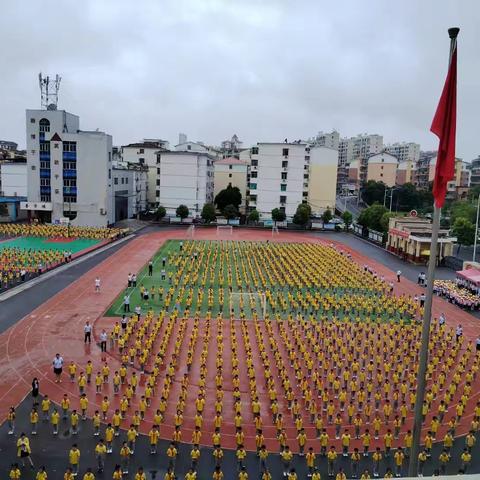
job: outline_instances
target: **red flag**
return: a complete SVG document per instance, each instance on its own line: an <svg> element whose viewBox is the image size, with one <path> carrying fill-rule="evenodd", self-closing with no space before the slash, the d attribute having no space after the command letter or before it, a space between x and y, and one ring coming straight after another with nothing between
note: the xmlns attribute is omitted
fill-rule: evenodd
<svg viewBox="0 0 480 480"><path fill-rule="evenodd" d="M440 100L431 126L431 132L439 137L439 144L433 188L433 193L435 204L438 208L442 207L444 203L447 190L447 183L454 178L455 168L456 115L456 95L457 73L457 50L455 45L447 76Z"/></svg>

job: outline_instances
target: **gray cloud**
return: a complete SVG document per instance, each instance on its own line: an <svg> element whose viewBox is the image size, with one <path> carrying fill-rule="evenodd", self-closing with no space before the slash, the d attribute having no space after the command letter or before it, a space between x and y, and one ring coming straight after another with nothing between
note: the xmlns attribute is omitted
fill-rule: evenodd
<svg viewBox="0 0 480 480"><path fill-rule="evenodd" d="M339 0L332 2L317 0L149 0L15 1L2 2L1 65L3 93L0 97L0 137L24 143L24 110L40 105L36 74L40 71L61 74L60 107L80 115L82 128L100 128L112 134L117 145L148 137L163 137L175 142L179 131L187 132L189 137L216 144L236 132L246 143L307 137L319 130L338 129L343 136L364 132L384 134L385 141L418 141L425 150L438 144L429 127L446 73L448 46L447 27L460 25L459 50L459 87L457 155L469 160L480 153L477 137L478 123L480 58L478 54L480 6L477 0L404 0L400 2L381 0Z"/></svg>

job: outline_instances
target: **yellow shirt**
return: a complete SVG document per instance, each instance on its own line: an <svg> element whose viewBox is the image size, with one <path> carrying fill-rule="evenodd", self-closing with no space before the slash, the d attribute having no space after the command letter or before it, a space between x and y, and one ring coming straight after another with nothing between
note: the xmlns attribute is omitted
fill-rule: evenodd
<svg viewBox="0 0 480 480"><path fill-rule="evenodd" d="M47 477L47 472L38 472L36 476L36 480L47 480L48 476Z"/></svg>
<svg viewBox="0 0 480 480"><path fill-rule="evenodd" d="M70 464L75 465L79 463L80 455L80 450L78 449L71 449L69 453L69 460Z"/></svg>

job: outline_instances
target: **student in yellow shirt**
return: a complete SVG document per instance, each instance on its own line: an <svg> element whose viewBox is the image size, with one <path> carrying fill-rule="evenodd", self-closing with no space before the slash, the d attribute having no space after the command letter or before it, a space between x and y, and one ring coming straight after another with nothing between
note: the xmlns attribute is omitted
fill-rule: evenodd
<svg viewBox="0 0 480 480"><path fill-rule="evenodd" d="M190 453L191 461L191 469L195 472L196 472L201 453L198 444L194 444L192 448Z"/></svg>
<svg viewBox="0 0 480 480"><path fill-rule="evenodd" d="M73 473L72 468L68 467L64 475L64 480L75 480L75 477Z"/></svg>
<svg viewBox="0 0 480 480"><path fill-rule="evenodd" d="M369 471L367 470L365 470L362 474L360 478L360 480L370 480L371 477Z"/></svg>
<svg viewBox="0 0 480 480"><path fill-rule="evenodd" d="M338 480L347 480L346 474L344 472L342 468L341 467L336 475L335 479Z"/></svg>
<svg viewBox="0 0 480 480"><path fill-rule="evenodd" d="M41 466L39 470L36 475L35 480L47 480L48 478L47 472L45 466Z"/></svg>
<svg viewBox="0 0 480 480"><path fill-rule="evenodd" d="M418 476L423 476L423 473L424 467L428 457L427 456L427 452L424 450L420 452L418 456Z"/></svg>
<svg viewBox="0 0 480 480"><path fill-rule="evenodd" d="M90 467L89 467L83 477L83 480L95 480L95 476Z"/></svg>
<svg viewBox="0 0 480 480"><path fill-rule="evenodd" d="M312 475L315 469L315 466L316 456L314 452L312 447L310 447L306 455L306 462L309 476L313 476Z"/></svg>
<svg viewBox="0 0 480 480"><path fill-rule="evenodd" d="M331 446L330 449L327 454L327 465L328 473L329 477L334 475L335 467L336 460L338 455L337 454L334 446Z"/></svg>
<svg viewBox="0 0 480 480"><path fill-rule="evenodd" d="M116 465L113 473L112 478L114 480L122 480L123 478L123 474L120 465Z"/></svg>
<svg viewBox="0 0 480 480"><path fill-rule="evenodd" d="M248 474L245 467L243 467L240 471L238 475L238 480L248 480Z"/></svg>
<svg viewBox="0 0 480 480"><path fill-rule="evenodd" d="M351 436L347 428L342 435L341 438L343 457L348 457L348 452L350 444L351 438Z"/></svg>
<svg viewBox="0 0 480 480"><path fill-rule="evenodd" d="M139 467L136 474L135 475L134 480L146 480L146 475L145 475L143 467Z"/></svg>
<svg viewBox="0 0 480 480"><path fill-rule="evenodd" d="M71 414L70 417L70 421L72 429L72 435L74 435L78 434L78 430L79 416L76 410L74 409Z"/></svg>
<svg viewBox="0 0 480 480"><path fill-rule="evenodd" d="M39 419L39 416L37 411L36 408L32 408L31 412L30 413L31 433L32 435L36 435L37 433L37 427Z"/></svg>
<svg viewBox="0 0 480 480"><path fill-rule="evenodd" d="M175 468L175 466L177 454L177 449L174 442L171 442L168 448L166 453L169 461L168 468L171 468L173 471Z"/></svg>
<svg viewBox="0 0 480 480"><path fill-rule="evenodd" d="M312 475L311 480L321 480L321 476L320 473L316 467Z"/></svg>
<svg viewBox="0 0 480 480"><path fill-rule="evenodd" d="M373 464L373 476L375 477L379 477L380 463L382 459L382 454L379 447L376 447L376 449L372 456Z"/></svg>
<svg viewBox="0 0 480 480"><path fill-rule="evenodd" d="M219 466L216 466L212 476L212 480L223 480L224 476L224 475Z"/></svg>
<svg viewBox="0 0 480 480"><path fill-rule="evenodd" d="M196 480L197 476L195 471L191 468L185 475L185 480Z"/></svg>
<svg viewBox="0 0 480 480"><path fill-rule="evenodd" d="M405 456L402 447L399 447L395 453L394 455L395 471L395 476L399 477L402 476L402 468Z"/></svg>
<svg viewBox="0 0 480 480"><path fill-rule="evenodd" d="M77 476L79 468L79 463L81 454L79 448L78 450L77 444L73 444L72 447L69 452L69 461L70 467L72 470L74 476Z"/></svg>
<svg viewBox="0 0 480 480"><path fill-rule="evenodd" d="M9 479L12 480L17 480L21 478L21 472L17 463L13 463L15 464L12 464L9 474Z"/></svg>
<svg viewBox="0 0 480 480"><path fill-rule="evenodd" d="M53 435L57 435L58 433L58 428L60 416L60 415L55 407L51 415L51 422L53 429Z"/></svg>
<svg viewBox="0 0 480 480"><path fill-rule="evenodd" d="M124 441L120 450L121 467L121 471L126 475L128 474L129 468L130 458L132 454L133 453L129 447L127 442L125 441Z"/></svg>
<svg viewBox="0 0 480 480"><path fill-rule="evenodd" d="M351 459L352 475L353 478L358 478L359 467L360 461L360 454L358 448L354 448L354 450L350 458Z"/></svg>
<svg viewBox="0 0 480 480"><path fill-rule="evenodd" d="M450 456L448 452L444 449L443 449L439 456L440 469L440 473L443 475L447 474L446 473L446 469L447 465L450 460Z"/></svg>
<svg viewBox="0 0 480 480"><path fill-rule="evenodd" d="M103 472L105 464L105 457L107 452L107 448L103 440L104 439L100 439L96 446L94 451L97 462L98 471Z"/></svg>
<svg viewBox="0 0 480 480"><path fill-rule="evenodd" d="M41 403L41 408L43 416L43 420L44 422L48 422L49 420L49 415L51 402L47 395L45 395Z"/></svg>
<svg viewBox="0 0 480 480"><path fill-rule="evenodd" d="M472 456L468 451L469 450L465 447L460 457L461 461L461 470L463 474L467 473L468 468L471 462Z"/></svg>

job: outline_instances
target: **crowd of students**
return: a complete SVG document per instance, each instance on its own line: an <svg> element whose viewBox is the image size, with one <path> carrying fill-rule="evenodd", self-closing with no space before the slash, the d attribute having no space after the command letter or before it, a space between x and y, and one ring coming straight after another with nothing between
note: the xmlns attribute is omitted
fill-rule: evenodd
<svg viewBox="0 0 480 480"><path fill-rule="evenodd" d="M5 289L26 280L43 272L58 264L68 260L63 251L55 250L44 250L26 249L14 247L0 248L0 289Z"/></svg>
<svg viewBox="0 0 480 480"><path fill-rule="evenodd" d="M95 227L84 227L48 224L32 223L27 224L17 223L2 223L0 226L0 236L14 237L23 236L37 237L58 238L76 238L99 239L114 239L126 233L126 229Z"/></svg>
<svg viewBox="0 0 480 480"><path fill-rule="evenodd" d="M443 297L448 301L462 308L473 310L480 308L480 296L477 294L465 288L453 281L447 280L435 280L433 289L436 294Z"/></svg>
<svg viewBox="0 0 480 480"><path fill-rule="evenodd" d="M202 452L200 446L210 446L215 463L212 479L233 478L222 471L225 445L235 447L238 480L248 479L245 460L248 450L256 451L262 480L272 479L270 453L278 453L287 480L299 479L292 462L295 454L301 458L312 479L319 480L319 462L327 463L329 476L342 480L347 476L338 458L349 457L353 475L365 479L378 476L385 459L394 458L394 471L387 469L386 478L402 474L412 446L412 412L415 402L421 325L411 321L421 310L410 298L392 296L391 286L366 266L360 267L331 247L314 248L310 245L241 244L239 256L230 244L211 245L186 242L177 254L168 256L168 289L158 313L149 304L136 305L135 312L115 323L110 332L109 355L101 364L67 362L65 370L78 391L78 400L65 394L58 407L45 397L29 416L33 435L41 418L50 424L55 436L60 421L67 422L73 435L77 435L79 423L88 417L93 418L94 436L101 437L94 451L98 469L102 471L108 454L117 450L123 462L115 471L113 479L128 470L140 430L148 435L151 455L156 455L160 437L171 441L164 453L170 467L164 479L173 480L180 441L191 444L190 456L191 468L184 479L194 480ZM480 423L480 403L476 403L480 354L475 347L443 322L433 322L429 347L428 386L422 411L425 432L421 441L424 447L418 458L420 473L431 457L434 440L443 442L444 450L436 461L444 472L451 461L451 448L460 423L470 429L460 460L462 470L467 472ZM261 320L257 304L251 304L251 319L224 318L220 311L215 316L209 290L213 283L245 288L247 283L270 291L270 314ZM205 316L187 302L180 308L180 299L191 298L188 288L206 296L209 307ZM76 473L81 453L72 445L65 480ZM318 295L308 275L313 275L320 286L330 278L334 293ZM372 458L372 472L359 472L360 458ZM283 308L282 297L292 313L277 317L277 308ZM376 303L361 294L366 287L376 293ZM381 322L382 314L392 317L400 311L398 322ZM298 268L295 263L306 255L311 259ZM340 289L351 288L351 294L341 295ZM471 420L465 418L466 412L473 413ZM13 408L11 430L15 429Z"/></svg>

